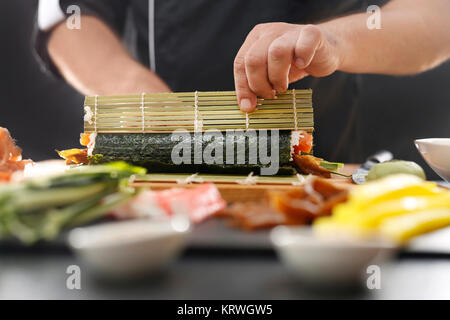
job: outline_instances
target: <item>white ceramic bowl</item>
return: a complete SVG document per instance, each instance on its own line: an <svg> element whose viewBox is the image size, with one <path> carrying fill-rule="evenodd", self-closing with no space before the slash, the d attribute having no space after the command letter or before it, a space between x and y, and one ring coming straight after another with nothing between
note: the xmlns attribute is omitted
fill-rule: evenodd
<svg viewBox="0 0 450 320"><path fill-rule="evenodd" d="M448 182L450 182L450 138L431 138L429 139L421 139L415 140L415 144L417 148L425 160L432 169L441 177Z"/></svg>
<svg viewBox="0 0 450 320"><path fill-rule="evenodd" d="M292 273L304 281L312 284L325 285L350 285L361 281L367 274L367 266L374 264L380 264L394 253L396 248L394 245L385 242L377 241L359 241L341 238L323 237L316 236L311 227L287 227L281 226L272 230L271 235L272 242L281 260Z"/></svg>
<svg viewBox="0 0 450 320"><path fill-rule="evenodd" d="M156 271L170 263L181 251L187 242L187 238L190 228L188 222L175 224L169 221L156 221L144 219L107 223L94 226L75 229L69 235L69 243L76 253L87 266L97 273L106 276L127 277L138 276Z"/></svg>

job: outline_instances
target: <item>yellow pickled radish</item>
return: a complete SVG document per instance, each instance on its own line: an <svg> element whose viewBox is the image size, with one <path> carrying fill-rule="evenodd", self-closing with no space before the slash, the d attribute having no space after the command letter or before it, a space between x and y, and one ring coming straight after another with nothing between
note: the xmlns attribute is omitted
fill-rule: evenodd
<svg viewBox="0 0 450 320"><path fill-rule="evenodd" d="M439 229L445 227L450 226L450 208L444 209L425 210L412 213L405 215L385 219L379 228L380 233L384 236L398 243L404 243L416 236Z"/></svg>
<svg viewBox="0 0 450 320"><path fill-rule="evenodd" d="M320 234L341 234L345 233L358 236L365 236L369 235L386 236L398 242L404 242L417 235L449 225L450 207L450 191L440 187L434 183L424 181L417 176L401 175L394 175L355 187L350 193L348 201L334 207L332 216L316 219L313 226L316 232Z"/></svg>

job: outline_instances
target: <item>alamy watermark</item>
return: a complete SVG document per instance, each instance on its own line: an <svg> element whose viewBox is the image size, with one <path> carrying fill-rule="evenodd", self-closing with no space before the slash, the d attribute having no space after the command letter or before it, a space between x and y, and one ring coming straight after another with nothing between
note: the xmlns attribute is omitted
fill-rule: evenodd
<svg viewBox="0 0 450 320"><path fill-rule="evenodd" d="M250 129L248 130L228 130L224 132L217 130L208 130L204 132L196 132L192 133L185 130L177 130L172 133L171 137L171 141L178 142L172 149L171 156L172 163L177 165L184 164L232 165L247 164L260 166L260 175L275 175L279 169L279 130L258 130Z"/></svg>
<svg viewBox="0 0 450 320"><path fill-rule="evenodd" d="M375 5L370 5L367 9L367 14L371 15L367 18L366 25L369 30L377 30L381 29L381 9L379 6Z"/></svg>
<svg viewBox="0 0 450 320"><path fill-rule="evenodd" d="M81 29L81 8L77 5L71 5L67 7L66 12L69 15L66 20L66 25L68 29L72 30L76 29L77 30Z"/></svg>
<svg viewBox="0 0 450 320"><path fill-rule="evenodd" d="M381 268L377 265L369 265L366 270L366 273L369 275L366 282L367 288L371 290L377 289L377 290L381 289Z"/></svg>
<svg viewBox="0 0 450 320"><path fill-rule="evenodd" d="M66 288L69 290L81 290L81 270L79 266L77 265L69 265L66 270L66 274L68 274L66 281Z"/></svg>

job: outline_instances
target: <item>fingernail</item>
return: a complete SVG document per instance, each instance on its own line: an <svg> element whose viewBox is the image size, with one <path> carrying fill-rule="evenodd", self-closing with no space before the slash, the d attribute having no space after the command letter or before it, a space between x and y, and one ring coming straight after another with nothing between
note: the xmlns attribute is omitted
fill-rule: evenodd
<svg viewBox="0 0 450 320"><path fill-rule="evenodd" d="M240 104L240 109L244 112L248 112L252 111L253 107L251 103L250 99L244 98L245 99L241 99Z"/></svg>
<svg viewBox="0 0 450 320"><path fill-rule="evenodd" d="M304 68L305 64L304 60L300 58L296 58L295 62L295 66L300 69Z"/></svg>
<svg viewBox="0 0 450 320"><path fill-rule="evenodd" d="M277 94L281 94L286 92L286 89L281 87L278 87L276 90L276 92Z"/></svg>

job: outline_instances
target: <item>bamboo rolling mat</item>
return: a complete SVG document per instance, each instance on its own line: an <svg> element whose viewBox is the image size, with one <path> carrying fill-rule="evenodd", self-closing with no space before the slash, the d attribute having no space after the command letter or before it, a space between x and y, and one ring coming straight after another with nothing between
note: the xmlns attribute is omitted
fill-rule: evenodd
<svg viewBox="0 0 450 320"><path fill-rule="evenodd" d="M230 202L235 202L258 201L264 198L267 192L271 192L286 191L298 188L298 186L292 184L292 182L298 182L297 176L287 177L273 177L275 176L258 177L258 183L254 185L243 185L236 183L236 180L244 180L247 176L211 175L200 175L196 177L201 179L205 182L212 182L217 187L225 201ZM192 175L190 174L149 174L135 180L131 185L135 187L148 187L153 190L163 190L176 187L183 188L195 187L198 183L186 184L177 183L177 179L183 179ZM337 184L345 188L351 188L353 184L351 178L347 178L340 176L333 175L329 181ZM360 166L355 164L347 164L339 171L345 175L350 175Z"/></svg>
<svg viewBox="0 0 450 320"><path fill-rule="evenodd" d="M104 133L148 133L171 132L175 130L204 131L212 129L223 131L230 129L264 129L301 130L312 132L314 126L312 100L312 90L289 90L285 93L279 95L273 99L258 99L256 111L249 113L240 112L235 91L200 92L162 93L109 96L89 96L85 98L84 109L84 132L89 133L93 132Z"/></svg>

